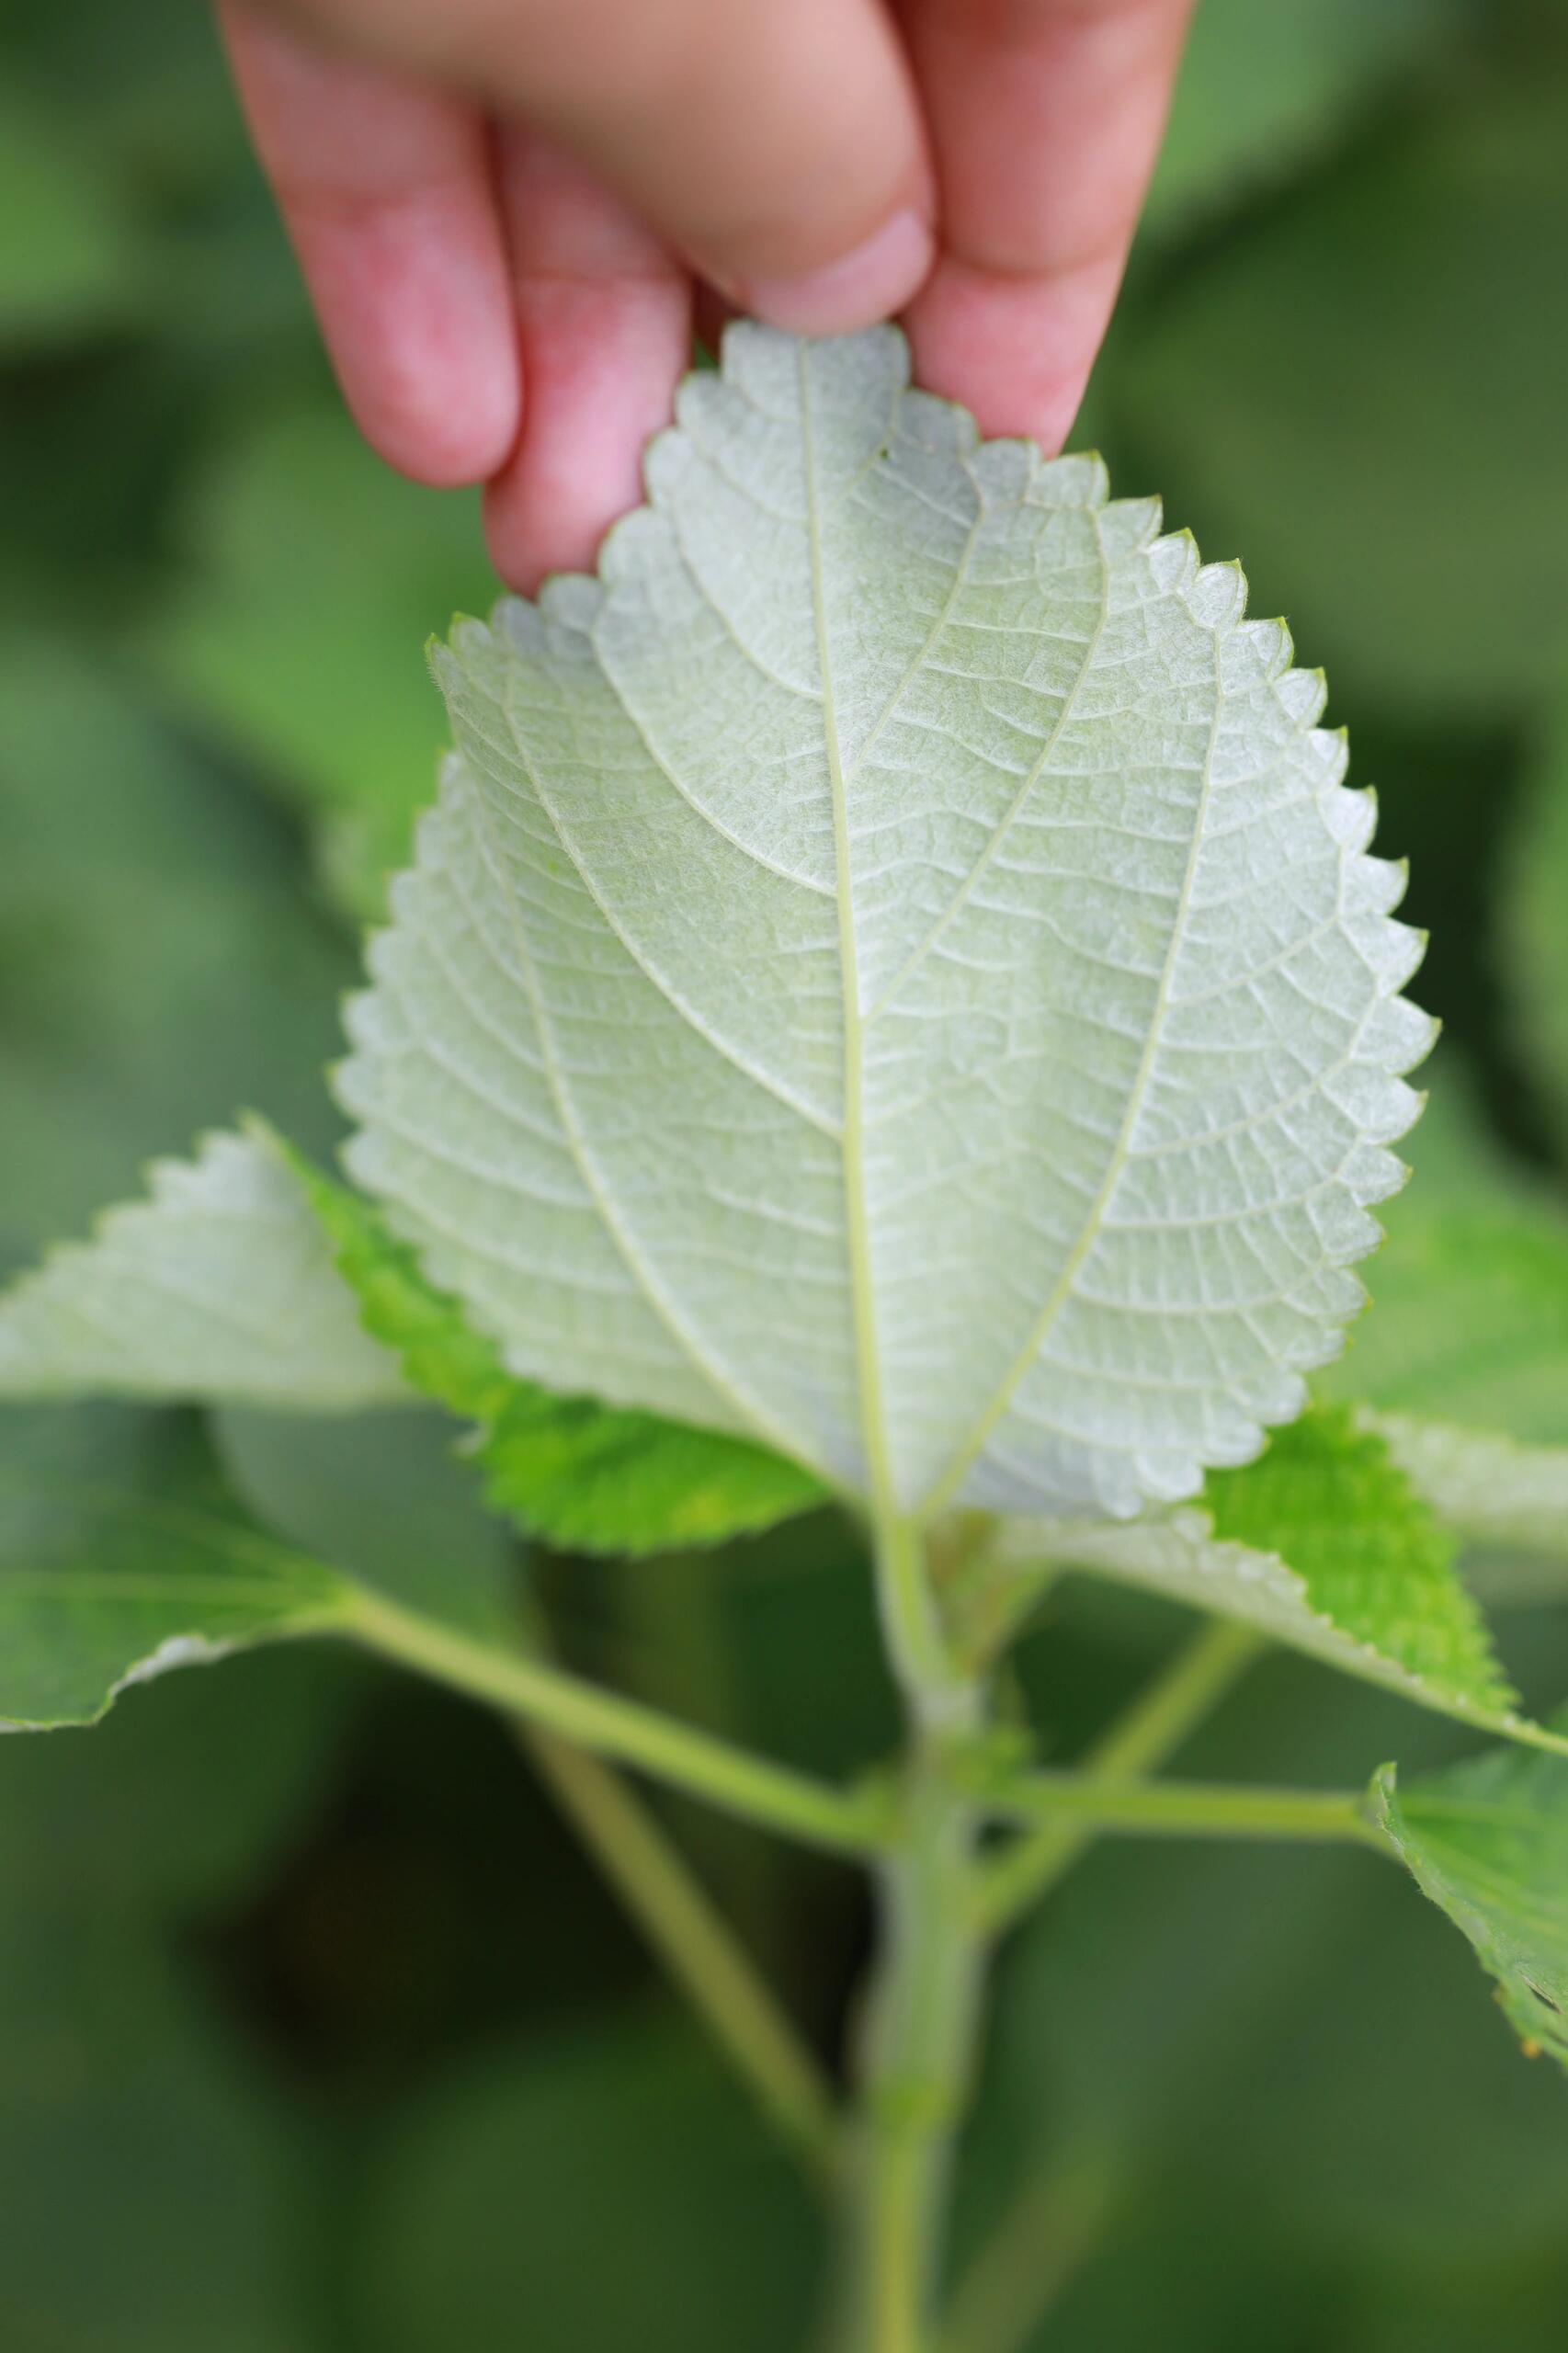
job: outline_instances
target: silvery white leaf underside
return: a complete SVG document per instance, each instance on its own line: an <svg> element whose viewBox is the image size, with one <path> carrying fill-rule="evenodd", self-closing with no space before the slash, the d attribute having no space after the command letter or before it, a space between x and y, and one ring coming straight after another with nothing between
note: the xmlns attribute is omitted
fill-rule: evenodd
<svg viewBox="0 0 1568 2353"><path fill-rule="evenodd" d="M650 504L611 533L597 580L569 578L458 630L435 659L458 745L354 1013L342 1094L359 1122L351 1165L524 1375L768 1440L890 1510L960 1501L1003 1510L1125 1514L1196 1490L1205 1465L1239 1462L1303 1403L1302 1374L1335 1353L1361 1291L1348 1267L1379 1239L1368 1210L1402 1180L1391 1145L1418 1108L1400 1075L1425 1053L1431 1025L1400 996L1421 941L1392 917L1403 873L1366 855L1374 803L1343 788L1343 741L1320 728L1322 678L1294 668L1284 626L1243 620L1243 577L1161 530L1153 501L1108 503L1100 464L979 438L961 411L906 388L905 347L891 328L815 344L747 324L728 333L722 374L692 377L647 463Z"/></svg>

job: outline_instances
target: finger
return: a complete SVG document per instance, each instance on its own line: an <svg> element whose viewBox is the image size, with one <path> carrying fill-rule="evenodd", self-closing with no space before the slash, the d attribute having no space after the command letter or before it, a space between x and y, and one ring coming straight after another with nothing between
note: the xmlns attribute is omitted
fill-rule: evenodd
<svg viewBox="0 0 1568 2353"><path fill-rule="evenodd" d="M904 51L879 0L289 0L338 37L476 91L494 111L553 137L612 187L676 249L737 302L784 325L825 332L860 325L904 303L925 275L931 258L929 177L922 126Z"/></svg>
<svg viewBox="0 0 1568 2353"><path fill-rule="evenodd" d="M485 494L485 524L492 559L505 579L529 596L550 572L591 568L605 529L642 497L641 462L646 438L670 419L675 387L689 358L692 324L690 276L657 237L579 165L528 133L506 133L501 146L501 186L515 280L514 295L528 398L517 452Z"/></svg>
<svg viewBox="0 0 1568 2353"><path fill-rule="evenodd" d="M1027 435L1054 451L1069 430L1111 312L1165 118L1192 0L907 0L907 30L934 136L942 196L943 255L907 317L918 381L971 407L985 432Z"/></svg>
<svg viewBox="0 0 1568 2353"><path fill-rule="evenodd" d="M376 69L318 55L306 40L231 0L220 12L242 102L294 245L346 399L368 441L395 468L437 486L483 480L503 463L517 437L521 397L507 268L483 118L464 101L415 88Z"/></svg>

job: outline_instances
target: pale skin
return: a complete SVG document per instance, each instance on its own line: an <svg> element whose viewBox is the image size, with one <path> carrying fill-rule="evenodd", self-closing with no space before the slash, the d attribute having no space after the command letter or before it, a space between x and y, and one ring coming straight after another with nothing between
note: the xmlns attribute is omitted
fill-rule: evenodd
<svg viewBox="0 0 1568 2353"><path fill-rule="evenodd" d="M917 381L972 409L983 430L1062 445L1108 320L1165 119L1192 0L221 0L219 15L255 141L283 212L348 405L367 439L395 469L434 486L483 483L486 536L498 573L527 594L549 573L590 567L605 529L641 497L641 448L667 418L694 332L737 308L803 332L838 332L899 315L910 335Z"/></svg>

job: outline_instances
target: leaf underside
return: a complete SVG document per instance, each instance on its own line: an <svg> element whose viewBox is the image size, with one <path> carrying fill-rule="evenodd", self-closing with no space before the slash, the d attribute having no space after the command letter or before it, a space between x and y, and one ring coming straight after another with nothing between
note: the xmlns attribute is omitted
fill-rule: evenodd
<svg viewBox="0 0 1568 2353"><path fill-rule="evenodd" d="M347 1410L406 1397L394 1358L368 1337L334 1268L328 1244L291 1170L258 1125L243 1133L207 1136L192 1162L159 1161L149 1170L150 1199L106 1211L89 1242L62 1245L0 1299L0 1397L64 1397L108 1393L163 1399L224 1399L306 1411Z"/></svg>
<svg viewBox="0 0 1568 2353"><path fill-rule="evenodd" d="M1495 1750L1403 1787L1391 1765L1376 1777L1369 1800L1372 1813L1426 1893L1460 1927L1498 1984L1502 2006L1529 2049L1544 2049L1568 2066L1568 1766L1561 1758Z"/></svg>
<svg viewBox="0 0 1568 2353"><path fill-rule="evenodd" d="M519 1376L769 1445L885 1510L942 1506L1124 1514L1195 1491L1205 1466L1243 1461L1303 1404L1302 1373L1333 1355L1362 1293L1348 1267L1379 1236L1368 1210L1402 1180L1390 1150L1418 1106L1399 1075L1427 1050L1431 1025L1398 995L1421 943L1391 917L1403 876L1365 854L1373 803L1342 789L1343 744L1318 727L1322 680L1293 668L1283 626L1244 621L1242 577L1160 530L1153 501L1109 503L1097 460L1043 460L1025 443L981 444L963 413L905 388L905 348L892 329L814 345L748 325L725 337L723 374L692 378L647 464L650 505L610 535L597 581L568 578L457 632L435 658L458 743L357 1006L340 1093L360 1124L349 1165Z"/></svg>

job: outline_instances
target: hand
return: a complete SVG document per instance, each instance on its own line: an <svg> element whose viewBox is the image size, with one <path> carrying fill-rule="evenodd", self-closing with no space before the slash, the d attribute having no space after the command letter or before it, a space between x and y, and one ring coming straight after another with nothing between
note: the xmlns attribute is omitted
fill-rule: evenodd
<svg viewBox="0 0 1568 2353"><path fill-rule="evenodd" d="M1111 310L1161 131L1191 0L903 0L894 14L874 0L222 0L221 14L243 101L301 263L347 398L368 440L393 467L431 484L484 482L487 538L498 571L527 593L550 571L589 567L607 524L639 501L642 445L667 417L694 324L735 307L802 331L840 332L902 311L919 381L970 406L987 433L1026 434L1054 450L1069 428Z"/></svg>

